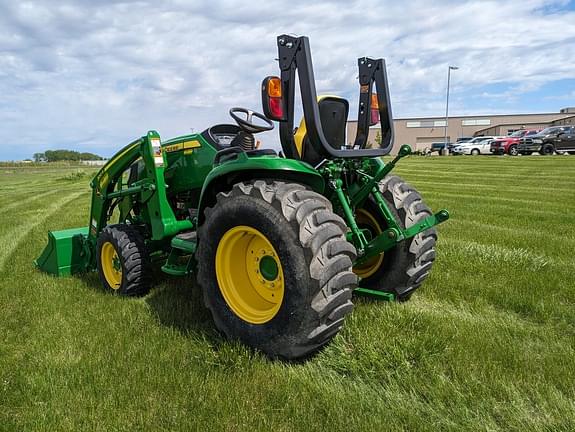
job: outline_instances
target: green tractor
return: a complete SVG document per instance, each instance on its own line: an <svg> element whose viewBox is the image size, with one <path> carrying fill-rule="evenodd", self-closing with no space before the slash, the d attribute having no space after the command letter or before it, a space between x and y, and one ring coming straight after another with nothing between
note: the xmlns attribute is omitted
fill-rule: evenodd
<svg viewBox="0 0 575 432"><path fill-rule="evenodd" d="M352 292L392 300L406 301L428 276L434 260L437 235L434 226L448 219L447 210L433 214L413 187L390 173L399 159L411 153L409 146L402 146L397 156L385 164L381 158L393 149L393 126L384 60L363 57L358 60L360 89L357 135L346 143L346 128L349 106L347 100L333 96L317 98L308 37L278 36L280 76L268 77L262 83L263 115L240 107L229 110L236 124L217 124L202 132L163 141L154 130L120 150L93 178L91 208L88 227L49 232L49 243L35 263L42 271L61 276L96 270L106 290L125 296L144 296L151 288L152 263L159 263L164 273L176 276L194 275L217 328L230 338L240 340L274 358L294 359L308 356L327 344L341 328L345 318L353 309ZM254 134L273 129L273 121L278 121L282 152L257 148ZM304 119L294 128L296 76L298 80ZM380 123L381 140L368 141L369 128Z"/></svg>

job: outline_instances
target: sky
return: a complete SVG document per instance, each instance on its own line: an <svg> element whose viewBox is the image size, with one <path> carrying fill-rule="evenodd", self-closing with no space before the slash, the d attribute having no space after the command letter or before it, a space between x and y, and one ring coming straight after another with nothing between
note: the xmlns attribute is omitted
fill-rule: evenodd
<svg viewBox="0 0 575 432"><path fill-rule="evenodd" d="M241 106L261 111L260 83L265 76L278 74L276 36L285 33L310 37L318 93L336 94L350 99L350 119L357 118L357 57L386 58L394 118L444 115L448 64L460 67L451 74L450 115L556 112L561 108L575 105L575 2L538 0L404 1L370 0L348 1L247 1L212 0L208 2L187 0L123 1L91 0L0 0L0 125L3 135L1 160L20 160L49 149L88 151L107 157L151 128L157 130L164 139L202 130L216 123L232 122L227 113L231 106ZM272 148L278 140L276 132L264 136Z"/></svg>

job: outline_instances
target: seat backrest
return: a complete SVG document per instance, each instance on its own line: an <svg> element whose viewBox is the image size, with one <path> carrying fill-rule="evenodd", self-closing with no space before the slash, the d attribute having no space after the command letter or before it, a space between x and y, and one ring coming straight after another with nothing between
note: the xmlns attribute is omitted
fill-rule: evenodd
<svg viewBox="0 0 575 432"><path fill-rule="evenodd" d="M349 104L347 100L343 98L335 96L322 96L318 98L318 104L322 129L325 137L332 147L339 149L345 145L346 129L347 121L349 110ZM315 143L308 139L305 119L302 119L299 127L294 136L297 150L302 160L314 166L318 164L324 159L330 156L319 142Z"/></svg>

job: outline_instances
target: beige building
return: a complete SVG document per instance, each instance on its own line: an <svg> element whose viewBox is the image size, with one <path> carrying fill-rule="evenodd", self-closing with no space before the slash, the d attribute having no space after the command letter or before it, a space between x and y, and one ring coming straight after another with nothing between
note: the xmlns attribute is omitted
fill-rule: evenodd
<svg viewBox="0 0 575 432"><path fill-rule="evenodd" d="M448 117L447 136L448 142L455 142L458 137L487 135L505 136L521 128L540 129L551 126L569 124L575 125L575 108L565 108L556 113L493 115L463 116ZM402 144L409 144L415 151L430 148L432 142L443 142L445 133L445 117L417 117L415 118L406 118L394 119L394 126L395 136L393 153L394 155ZM347 136L348 142L353 140L356 134L357 126L357 121L349 121L347 127ZM378 127L371 127L368 141L375 142L378 131Z"/></svg>

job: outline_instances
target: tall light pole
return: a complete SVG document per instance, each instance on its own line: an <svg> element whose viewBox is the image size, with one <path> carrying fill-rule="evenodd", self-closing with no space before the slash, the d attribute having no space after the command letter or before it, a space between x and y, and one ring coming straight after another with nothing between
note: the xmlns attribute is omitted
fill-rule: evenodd
<svg viewBox="0 0 575 432"><path fill-rule="evenodd" d="M453 66L449 65L448 68L447 86L446 105L445 121L444 130L444 154L448 156L449 152L447 138L448 116L449 99L450 85L450 76L451 70L455 70L460 69L456 66Z"/></svg>

